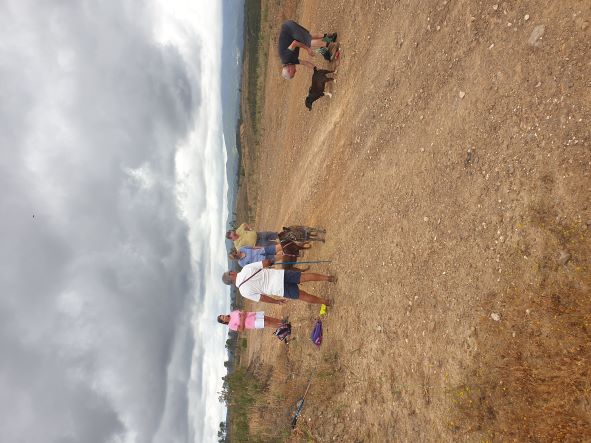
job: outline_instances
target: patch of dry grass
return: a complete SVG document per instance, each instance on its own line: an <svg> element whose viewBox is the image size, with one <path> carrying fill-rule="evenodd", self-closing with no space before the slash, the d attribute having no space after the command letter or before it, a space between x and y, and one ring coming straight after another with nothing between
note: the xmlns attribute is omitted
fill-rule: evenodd
<svg viewBox="0 0 591 443"><path fill-rule="evenodd" d="M520 441L539 442L556 441L565 442L591 441L591 317L589 260L590 250L586 228L581 225L551 222L546 218L537 220L538 226L544 225L547 234L556 241L549 241L544 256L546 265L539 269L541 274L537 288L520 285L500 295L502 318L497 322L487 317L482 319L476 329L478 352L476 362L464 385L451 390L450 394L457 407L457 417L449 423L457 432L480 433L483 441ZM574 258L567 265L557 264L556 247L568 247Z"/></svg>

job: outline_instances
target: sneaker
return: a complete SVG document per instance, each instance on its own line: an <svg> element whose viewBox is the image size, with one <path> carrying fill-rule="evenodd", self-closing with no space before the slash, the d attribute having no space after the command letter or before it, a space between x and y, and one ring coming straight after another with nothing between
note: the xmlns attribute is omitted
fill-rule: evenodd
<svg viewBox="0 0 591 443"><path fill-rule="evenodd" d="M329 43L332 42L336 42L337 38L337 33L328 33L330 34L325 34L325 35L322 40L325 42Z"/></svg>
<svg viewBox="0 0 591 443"><path fill-rule="evenodd" d="M337 43L329 43L328 47L327 48L331 56L330 60L327 61L332 61L336 59L337 55L339 52L339 44ZM324 243L325 241L325 239L320 240Z"/></svg>
<svg viewBox="0 0 591 443"><path fill-rule="evenodd" d="M325 47L320 47L322 48L318 48L318 52L322 55L325 60L330 61L332 56L329 50Z"/></svg>

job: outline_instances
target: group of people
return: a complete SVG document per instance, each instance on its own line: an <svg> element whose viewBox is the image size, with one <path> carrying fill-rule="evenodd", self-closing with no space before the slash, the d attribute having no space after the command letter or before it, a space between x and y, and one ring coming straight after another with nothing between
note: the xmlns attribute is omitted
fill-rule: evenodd
<svg viewBox="0 0 591 443"><path fill-rule="evenodd" d="M330 306L330 301L308 293L298 286L302 283L313 281L336 282L335 276L312 273L305 273L295 270L273 268L283 251L279 242L277 232L257 232L247 224L242 224L237 229L227 231L226 238L234 242L234 246L229 255L230 259L237 261L242 268L240 272L230 271L224 273L222 279L226 285L236 285L242 296L256 302L275 304L284 304L288 299L304 301L308 303ZM286 79L292 79L296 73L296 65L301 64L313 70L315 66L311 61L298 59L300 49L306 51L310 57L314 57L315 49L326 48L337 40L337 33L322 33L312 34L306 29L294 21L288 20L282 24L278 40L278 51L282 66L282 76ZM227 315L218 315L218 322L229 326L231 330L240 331L246 329L277 328L282 324L281 320L271 317L265 316L263 312L244 312L237 310Z"/></svg>
<svg viewBox="0 0 591 443"><path fill-rule="evenodd" d="M228 285L235 285L242 296L255 302L262 302L272 304L286 304L287 299L304 301L308 303L330 306L330 301L311 294L300 288L299 284L314 281L336 282L336 276L313 273L304 273L300 271L285 269L273 269L276 262L276 257L281 255L282 251L277 232L257 232L246 224L242 224L239 228L227 231L226 238L233 241L234 247L229 256L242 266L242 270L225 272L222 277L223 282ZM255 329L267 327L276 328L281 324L280 320L265 316L263 312L248 312L234 311L228 315L218 315L218 322L229 326L232 330Z"/></svg>

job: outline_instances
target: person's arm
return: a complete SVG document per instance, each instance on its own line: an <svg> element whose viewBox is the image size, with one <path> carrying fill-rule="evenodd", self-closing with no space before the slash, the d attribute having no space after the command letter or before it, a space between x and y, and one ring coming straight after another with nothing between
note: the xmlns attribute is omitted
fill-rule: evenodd
<svg viewBox="0 0 591 443"><path fill-rule="evenodd" d="M244 229L247 231L251 231L254 229L248 224L242 224L244 225Z"/></svg>
<svg viewBox="0 0 591 443"><path fill-rule="evenodd" d="M272 260L266 259L262 261L262 267L265 268L271 267L274 263Z"/></svg>
<svg viewBox="0 0 591 443"><path fill-rule="evenodd" d="M314 50L311 48L300 42L296 40L293 40L291 44L290 44L288 48L289 50L293 51L297 48L300 48L306 51L307 51L310 56L310 57L314 57Z"/></svg>
<svg viewBox="0 0 591 443"><path fill-rule="evenodd" d="M246 312L240 312L239 317L239 322L238 326L237 331L244 331L245 327Z"/></svg>
<svg viewBox="0 0 591 443"><path fill-rule="evenodd" d="M300 64L307 67L308 68L313 70L315 66L314 64L306 60L300 60Z"/></svg>
<svg viewBox="0 0 591 443"><path fill-rule="evenodd" d="M276 299L269 296L265 294L261 294L260 297L260 302L263 302L271 304L284 304L288 301L284 299Z"/></svg>

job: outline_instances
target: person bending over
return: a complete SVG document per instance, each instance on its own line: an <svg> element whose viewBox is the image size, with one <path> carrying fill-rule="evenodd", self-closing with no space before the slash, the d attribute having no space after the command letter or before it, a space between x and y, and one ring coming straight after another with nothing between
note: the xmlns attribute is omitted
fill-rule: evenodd
<svg viewBox="0 0 591 443"><path fill-rule="evenodd" d="M282 24L278 41L278 50L280 59L283 66L282 75L285 79L290 79L294 77L296 73L296 65L301 64L311 69L316 66L308 60L299 60L299 50L302 49L308 53L310 57L314 56L314 48L326 47L330 43L336 41L337 33L327 34L317 34L313 35L306 29L292 20L288 20Z"/></svg>

